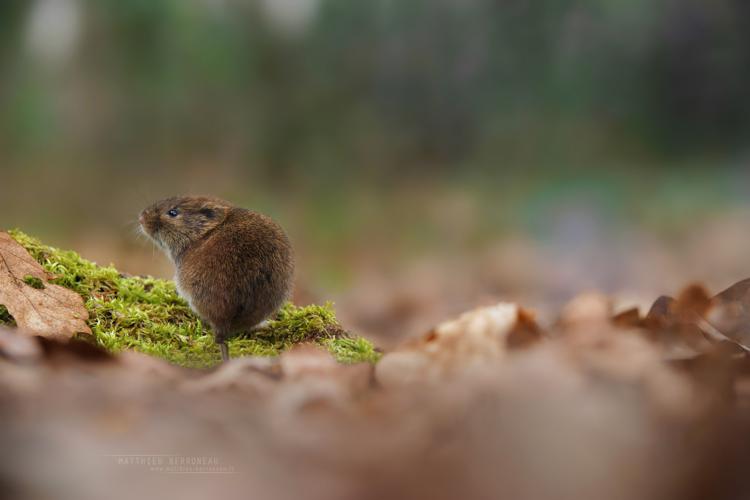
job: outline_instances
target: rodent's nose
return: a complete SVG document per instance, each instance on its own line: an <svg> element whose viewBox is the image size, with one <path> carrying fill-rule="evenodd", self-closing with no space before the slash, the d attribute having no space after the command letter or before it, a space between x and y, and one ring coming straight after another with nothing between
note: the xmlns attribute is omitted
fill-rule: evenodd
<svg viewBox="0 0 750 500"><path fill-rule="evenodd" d="M138 220L141 225L143 225L145 221L144 214L140 212Z"/></svg>

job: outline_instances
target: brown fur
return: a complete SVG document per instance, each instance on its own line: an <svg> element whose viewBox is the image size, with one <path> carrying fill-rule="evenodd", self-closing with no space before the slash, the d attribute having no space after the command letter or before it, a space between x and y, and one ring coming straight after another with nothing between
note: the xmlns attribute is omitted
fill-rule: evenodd
<svg viewBox="0 0 750 500"><path fill-rule="evenodd" d="M228 338L242 331L250 330L275 312L289 296L292 284L294 264L291 245L283 229L275 222L264 215L234 206L223 200L207 197L175 197L156 202L141 213L140 220L142 229L171 257L177 269L176 280L179 292L189 302L192 309L213 327L217 343L222 344ZM167 214L171 209L179 212L174 217Z"/></svg>

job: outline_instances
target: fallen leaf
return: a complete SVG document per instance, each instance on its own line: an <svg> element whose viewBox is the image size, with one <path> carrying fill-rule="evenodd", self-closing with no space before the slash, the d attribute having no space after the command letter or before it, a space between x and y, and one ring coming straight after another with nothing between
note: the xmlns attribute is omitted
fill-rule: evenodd
<svg viewBox="0 0 750 500"><path fill-rule="evenodd" d="M701 284L691 284L682 290L675 301L671 305L671 313L688 321L692 321L696 315L703 317L710 310L713 304L713 300L706 289Z"/></svg>
<svg viewBox="0 0 750 500"><path fill-rule="evenodd" d="M231 391L239 392L247 395L266 396L271 393L275 386L281 378L281 372L277 359L253 357L242 357L232 359L228 362L222 364L214 371L203 376L188 379L182 382L181 387L185 392L192 393ZM165 366L159 370L165 374ZM143 355L144 361L149 357ZM184 374L180 377L185 378Z"/></svg>
<svg viewBox="0 0 750 500"><path fill-rule="evenodd" d="M609 323L612 317L612 304L611 299L600 293L591 292L579 295L573 298L563 309L558 320L558 324L565 329L573 329L584 326L598 326Z"/></svg>
<svg viewBox="0 0 750 500"><path fill-rule="evenodd" d="M15 320L19 328L27 333L51 338L68 339L76 333L92 333L86 322L88 315L81 296L74 292L61 286L49 283L47 274L44 270L21 245L16 242L8 233L0 231L0 304L4 305Z"/></svg>
<svg viewBox="0 0 750 500"><path fill-rule="evenodd" d="M38 360L42 356L41 348L34 338L19 334L19 332L9 329L0 327L0 355L8 359L19 362L29 362Z"/></svg>
<svg viewBox="0 0 750 500"><path fill-rule="evenodd" d="M706 316L707 322L722 334L738 344L745 350L750 350L750 279L746 279L735 284L717 295L714 299L716 305Z"/></svg>
<svg viewBox="0 0 750 500"><path fill-rule="evenodd" d="M669 317L670 311L674 302L673 298L668 296L662 295L654 302L647 314L645 320L646 326L655 329L663 328L665 324L669 321Z"/></svg>
<svg viewBox="0 0 750 500"><path fill-rule="evenodd" d="M440 380L458 373L481 371L483 367L494 364L507 356L509 349L531 346L541 339L541 333L529 312L521 310L518 305L510 303L499 303L493 306L479 308L463 314L456 319L441 324L416 341L410 341L393 351L385 354L375 367L376 381L387 386L417 382Z"/></svg>
<svg viewBox="0 0 750 500"><path fill-rule="evenodd" d="M533 345L543 338L542 330L537 324L533 313L524 309L519 307L518 309L517 322L507 336L506 342L508 349L523 348Z"/></svg>
<svg viewBox="0 0 750 500"><path fill-rule="evenodd" d="M616 327L626 329L638 328L643 324L640 316L640 312L638 308L634 307L621 312L612 317L612 322Z"/></svg>
<svg viewBox="0 0 750 500"><path fill-rule="evenodd" d="M334 410L344 410L349 407L352 399L364 395L373 383L373 367L368 363L361 363L353 365L344 365L336 362L330 353L313 344L301 344L281 354L279 364L282 374L282 381L269 404L280 416L292 417L300 413L312 414Z"/></svg>
<svg viewBox="0 0 750 500"><path fill-rule="evenodd" d="M68 363L75 364L84 362L89 363L105 363L114 361L114 356L104 348L96 344L79 339L75 339L45 338L37 338L44 356L50 363L59 365Z"/></svg>
<svg viewBox="0 0 750 500"><path fill-rule="evenodd" d="M734 284L717 295L715 299L721 302L747 302L750 295L750 279L745 279Z"/></svg>
<svg viewBox="0 0 750 500"><path fill-rule="evenodd" d="M664 353L665 359L681 359L690 358L700 354L713 351L716 342L726 340L724 336L717 335L714 329L710 329L703 317L715 307L715 300L711 298L707 290L701 284L691 284L682 290L676 299L668 296L660 296L654 303L642 323L643 328L649 338L660 343L665 349Z"/></svg>

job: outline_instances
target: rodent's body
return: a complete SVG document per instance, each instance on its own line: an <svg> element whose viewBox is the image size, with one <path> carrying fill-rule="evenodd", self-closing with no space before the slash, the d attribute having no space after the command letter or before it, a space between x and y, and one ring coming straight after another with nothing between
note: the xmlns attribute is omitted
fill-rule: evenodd
<svg viewBox="0 0 750 500"><path fill-rule="evenodd" d="M281 227L268 217L214 198L184 197L160 201L143 211L140 218L143 229L170 255L177 269L176 280L179 292L189 303L192 309L213 327L217 343L222 346L222 353L226 356L225 340L243 331L248 331L276 312L289 296L292 285L294 268L292 250L289 240Z"/></svg>
<svg viewBox="0 0 750 500"><path fill-rule="evenodd" d="M199 315L209 321L217 332L225 335L256 326L279 308L287 298L291 286L292 270L291 248L287 239L280 227L265 216L244 209L236 208L231 211L226 221L200 240L186 249L177 262L177 285L181 293ZM219 342L225 339L217 338Z"/></svg>

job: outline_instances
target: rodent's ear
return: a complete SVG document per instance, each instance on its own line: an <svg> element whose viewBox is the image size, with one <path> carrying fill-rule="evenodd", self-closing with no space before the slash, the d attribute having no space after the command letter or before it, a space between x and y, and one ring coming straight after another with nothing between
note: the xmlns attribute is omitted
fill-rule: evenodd
<svg viewBox="0 0 750 500"><path fill-rule="evenodd" d="M199 212L207 218L212 219L216 217L216 213L213 208L204 207L199 210Z"/></svg>

